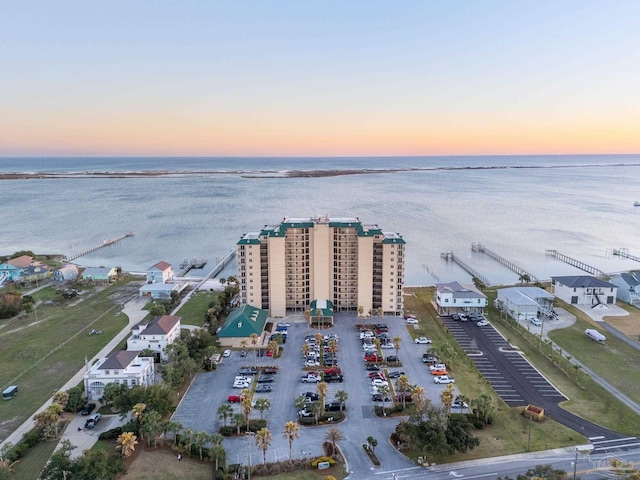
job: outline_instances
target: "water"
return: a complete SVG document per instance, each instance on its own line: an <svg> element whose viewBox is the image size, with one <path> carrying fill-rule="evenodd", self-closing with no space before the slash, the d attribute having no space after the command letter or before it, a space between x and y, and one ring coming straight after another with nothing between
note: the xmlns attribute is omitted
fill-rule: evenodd
<svg viewBox="0 0 640 480"><path fill-rule="evenodd" d="M640 207L633 207L633 202L640 199L640 156L532 156L526 157L280 158L58 158L0 159L0 174L11 172L55 172L57 178L0 180L0 219L4 228L0 236L0 254L7 255L21 249L70 255L132 230L135 236L76 260L83 266L120 266L127 271L143 271L163 259L178 268L184 258L208 257L206 271L232 248L243 234L280 221L286 216L305 217L326 214L335 217L359 217L363 223L377 223L383 230L399 232L407 242L406 284L424 285L455 280L470 281L470 276L457 266L440 259L441 252L452 251L493 283L516 283L519 277L482 253L471 253L470 244L477 241L543 279L558 275L582 274L579 270L545 255L545 249L554 249L607 272L635 269L639 264L607 254L610 248L626 248L640 257L639 232ZM363 170L380 170L376 173L306 178L287 178L282 172L302 170ZM108 178L87 172L154 172L173 172L168 176ZM222 275L235 273L232 263Z"/></svg>

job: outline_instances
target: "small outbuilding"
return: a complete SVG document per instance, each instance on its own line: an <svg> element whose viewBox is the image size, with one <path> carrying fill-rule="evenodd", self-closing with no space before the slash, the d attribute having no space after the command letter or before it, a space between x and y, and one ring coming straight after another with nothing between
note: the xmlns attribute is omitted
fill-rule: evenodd
<svg viewBox="0 0 640 480"><path fill-rule="evenodd" d="M261 343L263 339L264 329L267 322L268 312L262 309L248 305L244 305L236 309L231 312L217 333L221 346L240 348L242 340L249 340L254 333L259 336Z"/></svg>
<svg viewBox="0 0 640 480"><path fill-rule="evenodd" d="M54 281L62 282L69 281L73 281L77 280L79 273L77 266L73 264L68 264L54 271L53 277Z"/></svg>
<svg viewBox="0 0 640 480"><path fill-rule="evenodd" d="M87 267L81 274L83 280L87 281L96 282L109 282L113 281L117 278L118 274L118 269L115 267Z"/></svg>

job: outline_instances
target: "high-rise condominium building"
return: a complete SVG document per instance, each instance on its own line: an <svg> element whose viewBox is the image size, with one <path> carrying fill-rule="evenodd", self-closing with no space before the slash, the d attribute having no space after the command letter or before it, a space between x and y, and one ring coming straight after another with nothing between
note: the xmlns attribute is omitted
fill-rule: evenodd
<svg viewBox="0 0 640 480"><path fill-rule="evenodd" d="M364 314L375 313L381 308L383 312L401 314L403 309L403 297L405 254L405 242L400 235L383 231L376 225L362 224L358 218L332 218L323 216L312 218L286 218L279 224L265 226L261 231L245 234L237 244L238 273L242 303L268 310L272 317L281 317L290 312L307 310L313 300L328 300L333 302L334 311L361 310Z"/></svg>

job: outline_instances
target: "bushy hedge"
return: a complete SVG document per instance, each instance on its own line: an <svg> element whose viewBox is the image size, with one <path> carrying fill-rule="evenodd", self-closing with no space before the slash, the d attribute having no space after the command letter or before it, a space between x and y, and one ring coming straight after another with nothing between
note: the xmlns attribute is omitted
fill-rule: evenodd
<svg viewBox="0 0 640 480"><path fill-rule="evenodd" d="M6 459L12 462L19 460L25 456L30 448L34 447L40 440L41 436L41 432L38 428L33 428L23 435L21 441L10 450L6 455Z"/></svg>
<svg viewBox="0 0 640 480"><path fill-rule="evenodd" d="M122 427L116 427L114 428L103 432L98 436L99 440L109 440L116 439L121 435L123 431Z"/></svg>
<svg viewBox="0 0 640 480"><path fill-rule="evenodd" d="M249 431L254 432L254 433L267 426L267 420L262 419L251 419L249 422ZM237 426L222 426L219 430L220 434L226 437L237 435ZM240 435L243 435L247 430L245 425L240 426Z"/></svg>
<svg viewBox="0 0 640 480"><path fill-rule="evenodd" d="M327 423L329 418L333 418L333 423L339 422L343 420L345 416L345 412L325 412L325 414L319 417L319 423ZM307 426L315 425L316 421L314 416L309 417L300 417L298 422L302 425Z"/></svg>

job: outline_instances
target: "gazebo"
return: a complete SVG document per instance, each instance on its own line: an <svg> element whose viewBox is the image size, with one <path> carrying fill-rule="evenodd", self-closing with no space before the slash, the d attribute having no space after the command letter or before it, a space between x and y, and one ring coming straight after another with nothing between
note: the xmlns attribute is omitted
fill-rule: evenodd
<svg viewBox="0 0 640 480"><path fill-rule="evenodd" d="M333 312L334 303L326 299L315 299L310 303L309 310L310 314L309 319L310 324L317 324L323 326L327 324L331 326L333 325L334 310Z"/></svg>

